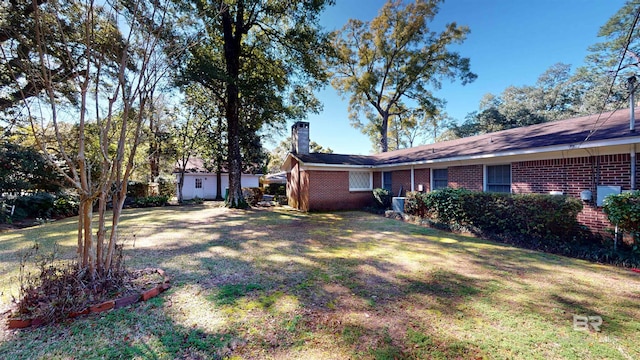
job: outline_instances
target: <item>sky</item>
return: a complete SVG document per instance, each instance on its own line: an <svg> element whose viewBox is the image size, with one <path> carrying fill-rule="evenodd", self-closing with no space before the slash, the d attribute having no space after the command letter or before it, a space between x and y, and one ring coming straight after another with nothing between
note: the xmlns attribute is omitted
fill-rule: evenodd
<svg viewBox="0 0 640 360"><path fill-rule="evenodd" d="M442 89L433 92L436 96L446 100L445 112L461 123L467 114L477 110L481 99L487 93L499 94L510 85L519 86L535 84L537 77L554 64L560 62L572 65L572 69L582 66L589 46L601 41L597 36L599 28L624 5L625 0L445 0L430 26L432 30L441 31L447 23L455 22L470 27L470 33L464 43L453 47L461 56L470 58L471 70L479 76L473 83L464 86L459 82L444 80ZM328 84L324 89L316 93L325 108L320 114L310 114L307 120L310 124L310 139L341 154L371 154L372 145L368 137L350 125L347 108L349 99L343 98ZM321 25L328 31L339 29L351 18L368 21L375 17L386 0L336 0L336 4L328 9L322 16ZM278 144L265 144L268 149Z"/></svg>

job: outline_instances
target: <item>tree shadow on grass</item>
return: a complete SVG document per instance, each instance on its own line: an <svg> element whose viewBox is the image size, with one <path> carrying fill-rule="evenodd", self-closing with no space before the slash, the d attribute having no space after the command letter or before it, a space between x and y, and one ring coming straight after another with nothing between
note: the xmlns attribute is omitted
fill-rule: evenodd
<svg viewBox="0 0 640 360"><path fill-rule="evenodd" d="M267 210L187 210L180 217L170 209L144 214L148 219L157 219L144 224L144 240L139 239L136 247L127 249L129 264L134 267L162 267L172 276L174 287L166 296L168 301L176 302L195 285L204 300L197 305L207 311L219 313L224 320L217 331L198 327L199 318L193 319L195 328L164 314L153 316L166 326L159 337L146 322L145 309L128 324L141 329L141 336L151 339L135 343L135 347L113 346L117 355L163 358L165 353L182 356L180 350L193 348L194 354L219 354L198 348L199 339L213 348L224 347L225 338L234 339L238 345L229 354L260 357L303 357L314 349L325 349L331 357L398 358L462 358L491 356L483 345L470 340L460 328L477 326L464 319L471 318L487 321L486 316L473 307L479 301L507 309L512 305L501 293L515 286L524 288L533 276L549 277L554 273L539 253L482 240L440 232L357 212L317 214ZM575 305L561 296L558 287L536 299L534 294L515 304L529 313L556 322L546 305L568 309ZM0 346L0 352L30 339L27 335ZM633 326L617 322L611 326L620 334L628 333ZM589 271L589 264L568 260L574 270ZM574 309L585 312L598 310L586 303ZM131 231L141 224L128 224L125 220L122 232ZM585 298L596 291L586 284L582 285ZM185 231L189 236L170 236L177 231ZM548 262L555 267L558 258L553 256ZM53 348L65 353L65 344ZM133 215L128 222L141 222ZM180 335L167 335L167 328Z"/></svg>

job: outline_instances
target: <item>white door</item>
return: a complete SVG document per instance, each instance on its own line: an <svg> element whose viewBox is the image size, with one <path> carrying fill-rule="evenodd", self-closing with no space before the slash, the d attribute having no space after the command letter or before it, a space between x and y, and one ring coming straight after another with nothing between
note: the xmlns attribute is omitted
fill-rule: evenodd
<svg viewBox="0 0 640 360"><path fill-rule="evenodd" d="M201 199L204 199L203 178L201 177L197 177L193 180L195 181L194 188L194 197L197 197Z"/></svg>

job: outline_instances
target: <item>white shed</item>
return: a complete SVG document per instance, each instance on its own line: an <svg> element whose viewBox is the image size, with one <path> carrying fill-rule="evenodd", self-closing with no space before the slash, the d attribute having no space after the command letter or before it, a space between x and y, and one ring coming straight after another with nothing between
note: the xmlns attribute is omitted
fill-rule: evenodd
<svg viewBox="0 0 640 360"><path fill-rule="evenodd" d="M186 171L184 174L184 183L182 193L184 200L189 200L197 197L206 200L214 200L217 196L217 178L216 173L209 172L205 170L201 159L195 158L190 158L187 164ZM259 187L259 180L262 174L242 174L241 181L242 187ZM221 192L220 197L224 198L226 194L226 190L229 186L229 174L224 171L221 175ZM178 192L178 186L181 174L178 170L173 173L176 177L176 195Z"/></svg>
<svg viewBox="0 0 640 360"><path fill-rule="evenodd" d="M217 178L215 173L201 173L184 173L184 183L182 193L184 200L189 200L197 197L206 200L214 200L217 196ZM258 187L261 174L242 174L241 181L242 187ZM226 194L225 192L229 185L229 173L222 173L221 178L221 197L224 198ZM180 173L176 173L176 185L179 181ZM176 187L176 194L178 190Z"/></svg>

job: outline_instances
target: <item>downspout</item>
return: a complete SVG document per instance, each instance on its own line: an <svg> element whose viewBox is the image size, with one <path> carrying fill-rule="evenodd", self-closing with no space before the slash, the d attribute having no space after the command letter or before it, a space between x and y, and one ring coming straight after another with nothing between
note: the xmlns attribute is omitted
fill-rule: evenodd
<svg viewBox="0 0 640 360"><path fill-rule="evenodd" d="M632 76L627 79L630 96L630 125L629 129L631 133L635 133L635 103L634 99L636 76ZM630 170L630 186L631 190L636 190L636 158L635 143L631 150L630 155L631 159Z"/></svg>
<svg viewBox="0 0 640 360"><path fill-rule="evenodd" d="M415 190L415 179L414 166L412 166L411 169L411 192L414 192Z"/></svg>

